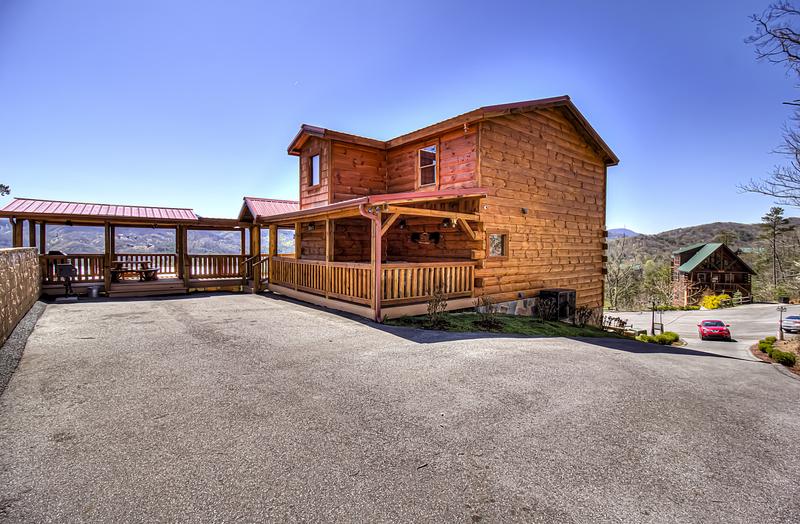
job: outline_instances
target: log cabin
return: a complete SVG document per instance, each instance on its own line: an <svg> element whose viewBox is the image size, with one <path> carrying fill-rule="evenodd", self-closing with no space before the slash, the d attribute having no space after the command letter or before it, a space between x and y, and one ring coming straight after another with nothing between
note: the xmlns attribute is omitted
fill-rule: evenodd
<svg viewBox="0 0 800 524"><path fill-rule="evenodd" d="M696 243L672 252L673 284L673 305L680 306L698 305L705 295L727 294L731 296L738 292L746 299L752 298L751 276L756 272L724 243Z"/></svg>
<svg viewBox="0 0 800 524"><path fill-rule="evenodd" d="M542 290L572 290L571 305L599 308L603 306L606 239L605 221L607 167L617 165L619 160L566 95L559 97L483 107L386 141L304 124L288 147L288 154L298 158L299 208L295 211L254 218L246 201L240 217L270 229L271 244L281 228L295 231L295 254L279 256L272 244L269 249L267 288L295 298L377 319L423 313L434 290L442 289L450 309L472 308L477 296L489 296L504 312L527 314Z"/></svg>
<svg viewBox="0 0 800 524"><path fill-rule="evenodd" d="M102 285L108 294L146 294L222 289L269 291L374 319L423 313L434 291L446 297L449 309L473 308L477 297L487 296L505 313L530 314L539 294L564 297L569 307L603 308L606 240L606 171L619 160L567 96L563 96L480 108L385 141L304 124L288 146L288 154L298 158L298 201L245 197L237 219L211 219L196 216L191 210L86 204L17 199L0 211L12 221L14 246L22 246L27 223L31 245L40 247L44 280L55 291L58 284L53 268L62 258L46 254L46 224L71 223L102 226L105 232L105 253L97 255L68 254L82 265L80 281ZM118 226L164 227L176 230L176 250L149 262L169 267L169 277L157 283L114 283L109 273L114 260L130 255L114 251L114 228ZM240 255L194 255L186 251L189 230L215 228L241 232ZM294 252L278 253L278 235L284 229L294 234ZM266 246L262 246L262 228L269 232Z"/></svg>

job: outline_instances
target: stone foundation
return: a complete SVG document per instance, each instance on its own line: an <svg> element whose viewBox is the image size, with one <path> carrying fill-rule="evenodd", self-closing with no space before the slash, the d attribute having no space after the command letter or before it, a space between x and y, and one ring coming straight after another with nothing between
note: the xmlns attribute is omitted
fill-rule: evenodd
<svg viewBox="0 0 800 524"><path fill-rule="evenodd" d="M0 346L4 343L19 321L38 299L41 293L41 280L39 259L35 248L12 248L8 249L0 249Z"/></svg>

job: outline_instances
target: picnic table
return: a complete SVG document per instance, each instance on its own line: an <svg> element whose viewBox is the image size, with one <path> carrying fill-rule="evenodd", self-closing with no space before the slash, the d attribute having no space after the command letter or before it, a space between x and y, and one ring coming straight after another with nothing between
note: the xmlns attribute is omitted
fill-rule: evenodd
<svg viewBox="0 0 800 524"><path fill-rule="evenodd" d="M117 282L131 276L136 277L141 281L150 281L158 279L158 271L161 269L157 266L151 267L149 261L119 260L112 261L111 274L111 278L113 282Z"/></svg>

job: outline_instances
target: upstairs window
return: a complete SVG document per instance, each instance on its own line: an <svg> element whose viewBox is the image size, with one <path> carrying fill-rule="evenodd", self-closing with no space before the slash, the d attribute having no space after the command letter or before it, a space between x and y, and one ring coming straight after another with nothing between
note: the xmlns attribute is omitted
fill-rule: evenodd
<svg viewBox="0 0 800 524"><path fill-rule="evenodd" d="M437 147L435 144L430 146L419 149L418 155L419 171L419 185L422 186L432 185L436 183L437 177Z"/></svg>
<svg viewBox="0 0 800 524"><path fill-rule="evenodd" d="M320 184L320 159L319 155L313 155L310 159L310 175L309 179L310 181L309 186L315 186Z"/></svg>

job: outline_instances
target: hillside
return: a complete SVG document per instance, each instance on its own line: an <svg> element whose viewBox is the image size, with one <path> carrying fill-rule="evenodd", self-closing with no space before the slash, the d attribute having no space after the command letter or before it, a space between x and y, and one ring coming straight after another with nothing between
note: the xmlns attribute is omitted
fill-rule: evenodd
<svg viewBox="0 0 800 524"><path fill-rule="evenodd" d="M649 259L668 258L673 250L692 244L703 242L721 241L723 236L728 236L727 242L733 249L759 247L761 243L758 238L760 231L760 224L747 224L731 222L716 222L671 230L651 235L641 235L631 238L619 239L609 239L609 245L616 242L625 242L625 251L630 258L640 262ZM794 217L789 219L792 224L800 227L800 218Z"/></svg>
<svg viewBox="0 0 800 524"><path fill-rule="evenodd" d="M624 237L630 238L640 236L640 234L632 230L625 228L613 228L608 230L608 239L614 239Z"/></svg>

